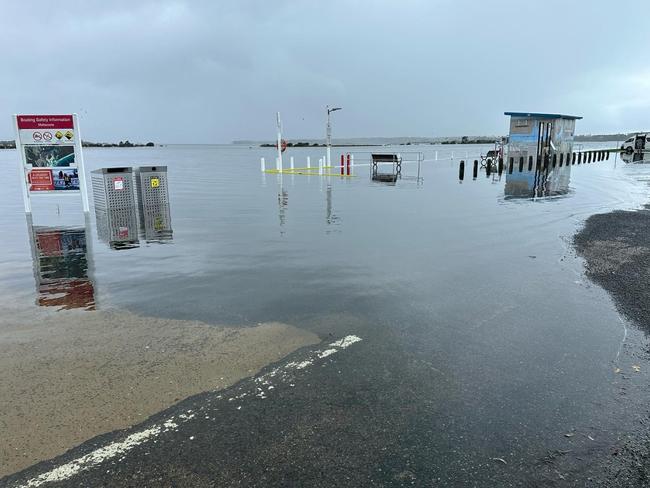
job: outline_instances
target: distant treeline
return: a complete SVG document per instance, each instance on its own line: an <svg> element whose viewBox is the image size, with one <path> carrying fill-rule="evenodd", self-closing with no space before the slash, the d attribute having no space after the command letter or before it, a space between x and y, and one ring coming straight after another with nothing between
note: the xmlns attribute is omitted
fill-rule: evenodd
<svg viewBox="0 0 650 488"><path fill-rule="evenodd" d="M127 140L128 141L121 141L118 143L103 143L86 141L82 141L82 146L85 147L154 147L155 145L152 141L145 144L133 143ZM0 149L15 149L15 141L11 140L12 141L0 141Z"/></svg>
<svg viewBox="0 0 650 488"><path fill-rule="evenodd" d="M445 140L440 141L440 144L492 144L496 141L494 137L479 137L471 138L467 136L464 136L460 138L452 138Z"/></svg>
<svg viewBox="0 0 650 488"><path fill-rule="evenodd" d="M623 141L628 138L638 133L636 131L631 133L605 134L601 134L593 135L589 134L585 135L576 135L574 138L575 141L588 142L595 142L618 141Z"/></svg>
<svg viewBox="0 0 650 488"><path fill-rule="evenodd" d="M155 145L152 141L145 144L133 143L127 140L125 141L121 141L118 143L101 143L85 141L82 141L82 146L87 147L154 147Z"/></svg>
<svg viewBox="0 0 650 488"><path fill-rule="evenodd" d="M287 142L287 147L325 147L325 144L312 143L306 142ZM263 143L265 144L260 144L260 147L276 147L276 143Z"/></svg>

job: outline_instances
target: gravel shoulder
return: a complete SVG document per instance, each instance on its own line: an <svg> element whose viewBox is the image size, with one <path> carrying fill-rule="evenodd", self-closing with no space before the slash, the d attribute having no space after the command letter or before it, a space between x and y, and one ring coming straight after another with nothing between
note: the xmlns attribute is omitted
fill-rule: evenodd
<svg viewBox="0 0 650 488"><path fill-rule="evenodd" d="M604 214L593 215L587 220L584 227L574 238L574 244L578 254L585 259L587 277L607 291L612 297L620 313L642 330L646 335L650 333L650 205L636 211L616 211ZM609 457L600 467L603 477L597 486L646 487L650 485L650 418L646 408L642 406L638 413L639 419L638 428L621 439L619 445L613 448ZM647 385L641 387L647 394Z"/></svg>

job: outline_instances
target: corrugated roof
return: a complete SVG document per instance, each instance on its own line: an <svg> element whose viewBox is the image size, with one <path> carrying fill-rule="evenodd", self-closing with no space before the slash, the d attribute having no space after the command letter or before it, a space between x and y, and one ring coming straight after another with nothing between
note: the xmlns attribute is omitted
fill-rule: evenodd
<svg viewBox="0 0 650 488"><path fill-rule="evenodd" d="M578 120L583 118L581 116L567 115L563 114L543 113L537 113L533 112L529 113L523 112L504 112L505 115L510 116L526 117L537 118L550 118L555 119L559 118L564 119Z"/></svg>

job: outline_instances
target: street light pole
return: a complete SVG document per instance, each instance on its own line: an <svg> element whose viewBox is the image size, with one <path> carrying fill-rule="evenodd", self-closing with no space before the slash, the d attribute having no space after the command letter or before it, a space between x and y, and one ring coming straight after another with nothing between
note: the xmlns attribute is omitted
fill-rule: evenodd
<svg viewBox="0 0 650 488"><path fill-rule="evenodd" d="M326 137L326 142L327 150L326 154L327 166L331 166L331 125L330 114L335 111L343 109L340 107L334 107L330 109L328 104L326 107L327 111Z"/></svg>

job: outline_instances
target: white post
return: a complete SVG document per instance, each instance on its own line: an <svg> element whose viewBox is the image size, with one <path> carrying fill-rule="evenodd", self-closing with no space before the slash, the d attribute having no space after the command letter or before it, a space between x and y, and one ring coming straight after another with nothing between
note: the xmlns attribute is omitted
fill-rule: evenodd
<svg viewBox="0 0 650 488"><path fill-rule="evenodd" d="M278 157L276 157L276 171L281 171L281 167L280 158Z"/></svg>
<svg viewBox="0 0 650 488"><path fill-rule="evenodd" d="M25 155L20 139L17 119L17 115L14 115L14 121L15 137L16 149L18 153L18 167L21 186L24 204L25 211L27 214L31 214L31 202L27 186L27 182L25 170Z"/></svg>
<svg viewBox="0 0 650 488"><path fill-rule="evenodd" d="M352 153L350 156L350 173L351 175L354 174L354 156Z"/></svg>
<svg viewBox="0 0 650 488"><path fill-rule="evenodd" d="M307 156L307 168L310 169L311 167L311 165L310 156Z"/></svg>
<svg viewBox="0 0 650 488"><path fill-rule="evenodd" d="M276 112L277 124L277 138L278 164L278 169L281 170L283 165L282 162L282 150L281 146L282 138L281 132L282 132L280 113L281 112Z"/></svg>
<svg viewBox="0 0 650 488"><path fill-rule="evenodd" d="M323 160L321 157L319 160L319 175L323 175Z"/></svg>
<svg viewBox="0 0 650 488"><path fill-rule="evenodd" d="M77 164L83 209L84 213L88 213L89 211L88 195L87 190L83 155L81 134L78 122L78 118L77 114L73 114L73 120L75 144L75 161Z"/></svg>
<svg viewBox="0 0 650 488"><path fill-rule="evenodd" d="M438 158L438 152L436 149L435 154L435 159L437 162Z"/></svg>
<svg viewBox="0 0 650 488"><path fill-rule="evenodd" d="M451 154L451 158L453 161L454 157L454 153L452 150Z"/></svg>
<svg viewBox="0 0 650 488"><path fill-rule="evenodd" d="M329 106L326 106L327 111L326 132L326 145L327 149L326 154L326 159L325 159L327 166L331 166L331 132L330 111Z"/></svg>
<svg viewBox="0 0 650 488"><path fill-rule="evenodd" d="M262 156L260 160L261 166L261 171L264 172L265 172L265 158L263 157Z"/></svg>
<svg viewBox="0 0 650 488"><path fill-rule="evenodd" d="M294 158L292 155L290 158L290 166L291 170L294 170Z"/></svg>

